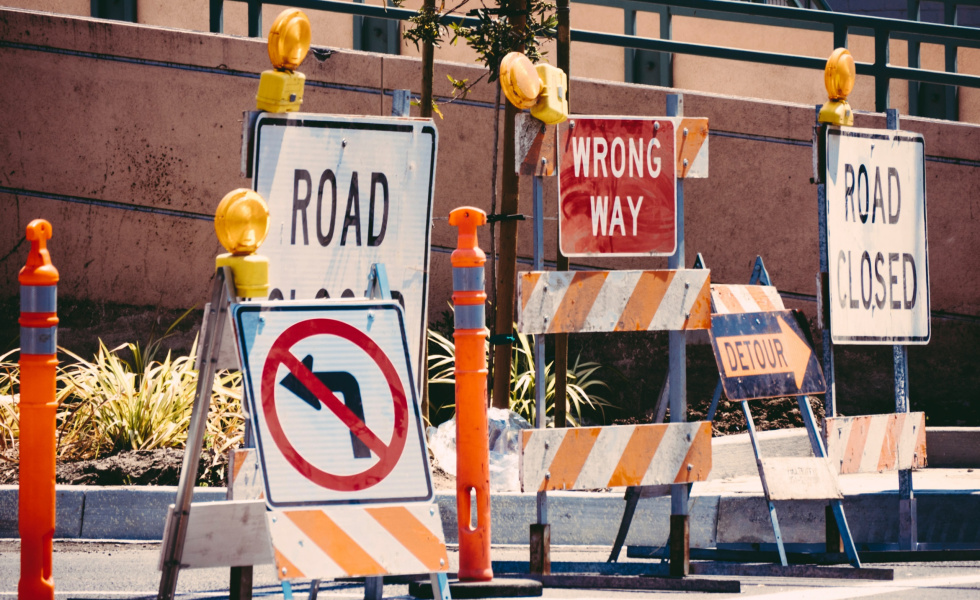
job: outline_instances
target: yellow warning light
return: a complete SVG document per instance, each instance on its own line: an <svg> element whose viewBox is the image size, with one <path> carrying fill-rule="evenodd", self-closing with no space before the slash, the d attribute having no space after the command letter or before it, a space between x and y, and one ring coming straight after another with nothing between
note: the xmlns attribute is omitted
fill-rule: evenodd
<svg viewBox="0 0 980 600"><path fill-rule="evenodd" d="M853 126L854 120L847 98L853 89L856 77L856 70L854 58L846 48L836 48L828 59L824 74L824 81L828 96L828 101L821 108L818 118L819 122L843 126Z"/></svg>
<svg viewBox="0 0 980 600"><path fill-rule="evenodd" d="M249 189L240 188L227 193L219 204L215 214L215 229L218 239L229 253L219 255L216 259L216 268L227 266L232 268L237 296L247 298L265 296L268 291L268 259L255 253L266 237L269 227L269 213L267 204L259 194Z"/></svg>
<svg viewBox="0 0 980 600"><path fill-rule="evenodd" d="M541 81L533 64L524 54L517 52L511 52L504 57L500 65L500 82L502 90L509 101L516 107L520 109L527 109L534 106L541 91Z"/></svg>
<svg viewBox="0 0 980 600"><path fill-rule="evenodd" d="M500 65L500 82L502 90L509 101L519 109L530 109L531 115L548 124L564 122L568 116L567 90L568 84L566 74L558 68L544 64L535 66L523 53L511 52L505 56Z"/></svg>
<svg viewBox="0 0 980 600"><path fill-rule="evenodd" d="M305 74L294 71L304 60L310 48L311 30L310 22L304 13L297 9L286 9L280 13L270 29L268 44L268 53L274 69L262 72L257 98L257 108L268 112L281 113L298 111L303 99L305 84Z"/></svg>
<svg viewBox="0 0 980 600"><path fill-rule="evenodd" d="M287 9L280 13L270 29L268 44L268 49L270 60L276 69L293 71L302 63L306 56L310 47L311 33L311 25L306 15L298 9Z"/></svg>
<svg viewBox="0 0 980 600"><path fill-rule="evenodd" d="M249 189L240 188L227 193L219 204L215 214L215 228L218 239L228 252L235 255L245 255L254 253L265 239L269 226L269 213L267 204L259 194Z"/></svg>

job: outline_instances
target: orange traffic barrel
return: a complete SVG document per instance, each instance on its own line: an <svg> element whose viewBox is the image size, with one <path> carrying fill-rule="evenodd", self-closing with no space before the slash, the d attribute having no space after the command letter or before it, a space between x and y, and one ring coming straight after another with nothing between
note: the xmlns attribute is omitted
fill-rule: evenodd
<svg viewBox="0 0 980 600"><path fill-rule="evenodd" d="M473 207L460 207L450 213L449 224L458 227L458 248L452 253L454 318L457 475L457 518L459 530L459 564L458 577L460 581L488 581L493 578L490 553L491 536L489 482L489 451L487 405L487 375L486 340L489 333L485 325L485 253L478 247L477 228L486 223L486 213Z"/></svg>
<svg viewBox="0 0 980 600"><path fill-rule="evenodd" d="M58 323L56 301L59 273L52 264L46 244L52 235L52 227L46 220L36 219L27 226L26 236L32 246L26 263L18 275L21 288L20 323L20 370L19 531L21 539L21 573L17 593L21 600L54 600L54 585L52 569L53 540L55 525L55 494L57 327Z"/></svg>

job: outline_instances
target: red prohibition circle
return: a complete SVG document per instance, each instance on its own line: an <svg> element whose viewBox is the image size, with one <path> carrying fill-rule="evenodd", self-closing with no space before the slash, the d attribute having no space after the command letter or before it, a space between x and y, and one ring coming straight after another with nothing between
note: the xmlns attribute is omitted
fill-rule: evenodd
<svg viewBox="0 0 980 600"><path fill-rule="evenodd" d="M381 482L395 467L405 446L408 426L407 397L396 369L382 349L369 337L357 328L337 320L321 318L299 322L286 329L274 342L266 359L262 377L262 411L272 438L287 461L303 476L322 487L339 491L355 491L369 488ZM279 420L275 404L276 377L280 365L284 366L304 384L307 388L380 458L375 465L359 473L351 475L337 475L325 471L308 462L287 438ZM366 353L380 369L391 393L394 410L394 422L392 438L386 445L292 354L291 349L296 343L316 335L330 335L339 337L352 343Z"/></svg>

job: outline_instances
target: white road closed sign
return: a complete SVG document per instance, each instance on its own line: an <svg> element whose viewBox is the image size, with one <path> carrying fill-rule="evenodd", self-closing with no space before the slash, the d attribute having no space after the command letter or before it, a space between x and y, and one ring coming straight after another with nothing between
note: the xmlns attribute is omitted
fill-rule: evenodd
<svg viewBox="0 0 980 600"><path fill-rule="evenodd" d="M899 131L828 127L826 143L826 190L829 285L832 339L835 344L925 344L930 339L930 310L926 212L924 140L920 134Z"/></svg>
<svg viewBox="0 0 980 600"><path fill-rule="evenodd" d="M419 501L431 500L432 492L427 455L412 377L402 311L398 303L361 301L318 303L285 301L241 304L233 307L233 318L244 369L246 396L262 465L266 502L272 508Z"/></svg>
<svg viewBox="0 0 980 600"><path fill-rule="evenodd" d="M370 118L294 113L261 115L256 122L253 161L253 188L268 202L270 210L270 233L260 252L270 259L270 299L305 299L363 297L371 263L385 263L392 295L405 307L407 334L417 375L421 374L426 314L431 214L438 133L430 120L397 118Z"/></svg>

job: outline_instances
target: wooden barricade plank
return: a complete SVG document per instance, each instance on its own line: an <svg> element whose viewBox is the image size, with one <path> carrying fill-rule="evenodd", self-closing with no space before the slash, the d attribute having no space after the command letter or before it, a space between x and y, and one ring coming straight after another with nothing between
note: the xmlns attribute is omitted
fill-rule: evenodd
<svg viewBox="0 0 980 600"><path fill-rule="evenodd" d="M766 497L768 501L789 500L820 500L843 499L843 495L836 476L826 458L812 457L776 457L759 459L762 467L760 471Z"/></svg>
<svg viewBox="0 0 980 600"><path fill-rule="evenodd" d="M569 429L529 430L522 431L522 447L520 464L522 488L526 491L543 491L685 483L706 480L711 468L711 426L709 422L682 423L588 427Z"/></svg>
<svg viewBox="0 0 980 600"><path fill-rule="evenodd" d="M520 273L518 283L519 306L518 332L534 334L629 331L710 329L710 294L709 271L704 269L650 271L537 271Z"/></svg>
<svg viewBox="0 0 980 600"><path fill-rule="evenodd" d="M268 540L269 530L266 521L266 508L263 500L241 500L235 501L192 503L188 518L187 534L184 541L181 563L182 568L235 567L268 564L273 562L272 550ZM172 504L168 515L172 515L173 508ZM161 563L158 568L163 569L161 554Z"/></svg>
<svg viewBox="0 0 980 600"><path fill-rule="evenodd" d="M915 412L827 418L824 430L828 455L833 465L842 474L865 473L923 468L927 465L925 418L924 412Z"/></svg>

